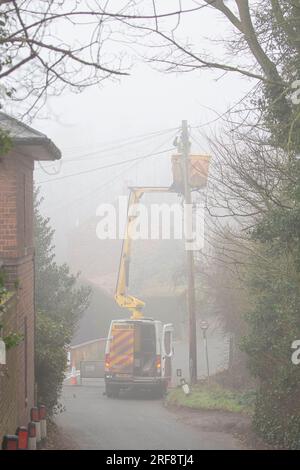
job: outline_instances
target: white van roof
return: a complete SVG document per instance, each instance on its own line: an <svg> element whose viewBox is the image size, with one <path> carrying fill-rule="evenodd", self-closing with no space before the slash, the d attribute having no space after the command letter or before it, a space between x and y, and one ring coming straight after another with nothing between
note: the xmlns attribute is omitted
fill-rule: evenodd
<svg viewBox="0 0 300 470"><path fill-rule="evenodd" d="M128 319L112 320L112 323L127 323L144 322L149 322L154 323L154 319L153 318L145 317L144 318L138 319Z"/></svg>

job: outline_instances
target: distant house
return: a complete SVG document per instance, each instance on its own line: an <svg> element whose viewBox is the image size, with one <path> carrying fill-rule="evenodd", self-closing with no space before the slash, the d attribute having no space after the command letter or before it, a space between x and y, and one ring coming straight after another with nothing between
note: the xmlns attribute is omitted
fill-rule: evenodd
<svg viewBox="0 0 300 470"><path fill-rule="evenodd" d="M69 358L70 366L77 368L75 369L80 369L80 363L83 361L104 361L105 349L107 338L101 338L88 341L75 345L71 345L70 350Z"/></svg>
<svg viewBox="0 0 300 470"><path fill-rule="evenodd" d="M8 351L7 364L0 369L0 440L5 433L14 433L18 425L28 425L30 410L35 404L34 355L35 318L34 295L34 248L33 225L33 178L34 162L60 159L61 155L59 150L48 137L0 111L0 128L9 133L13 146L11 150L5 155L0 156L0 269L4 272L6 287L14 293L0 319L4 326L4 334L15 332L24 335L21 343Z"/></svg>

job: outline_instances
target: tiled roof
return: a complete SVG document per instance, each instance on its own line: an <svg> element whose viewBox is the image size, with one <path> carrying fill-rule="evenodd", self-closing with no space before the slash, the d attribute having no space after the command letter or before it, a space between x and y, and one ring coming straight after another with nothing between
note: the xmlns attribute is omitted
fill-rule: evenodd
<svg viewBox="0 0 300 470"><path fill-rule="evenodd" d="M12 140L13 144L17 146L27 147L27 153L37 160L55 160L61 158L61 152L51 140L44 134L23 123L15 118L6 114L6 113L0 111L0 128L7 131Z"/></svg>

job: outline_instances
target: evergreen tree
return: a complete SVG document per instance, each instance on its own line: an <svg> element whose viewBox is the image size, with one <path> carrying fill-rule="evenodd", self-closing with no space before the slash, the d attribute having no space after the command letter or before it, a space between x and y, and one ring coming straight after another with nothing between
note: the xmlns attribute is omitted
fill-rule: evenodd
<svg viewBox="0 0 300 470"><path fill-rule="evenodd" d="M55 260L53 240L54 232L50 225L50 219L42 216L39 209L41 201L36 191L34 212L35 218L35 251L36 305L37 316L36 321L36 377L39 402L44 403L50 412L56 411L67 364L67 350L79 319L89 304L90 292L89 287L78 285L78 275L71 274L69 268L66 264L58 265Z"/></svg>

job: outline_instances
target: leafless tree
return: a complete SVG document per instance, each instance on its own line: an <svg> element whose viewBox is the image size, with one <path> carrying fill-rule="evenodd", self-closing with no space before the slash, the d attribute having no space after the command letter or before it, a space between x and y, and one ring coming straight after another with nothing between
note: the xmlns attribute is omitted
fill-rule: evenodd
<svg viewBox="0 0 300 470"><path fill-rule="evenodd" d="M157 17L135 23L130 18L122 20L128 27L128 34L134 34L135 43L143 46L140 54L145 55L145 45L149 47L146 58L149 62L160 65L163 70L171 72L191 72L203 70L217 70L225 74L232 73L254 80L257 86L248 100L261 115L268 113L268 128L272 133L280 124L282 131L276 142L294 151L296 146L292 141L297 140L295 136L299 134L300 118L298 106L292 103L290 99L296 79L300 79L299 73L300 55L300 7L299 0L227 0L200 0L196 2L200 9L193 16L199 18L199 36L188 38L188 26L181 15L176 21L159 17L161 4L153 2L153 11ZM217 44L224 47L211 47L201 48L201 43L207 39L201 36L201 14L208 9L215 12L216 24L221 17L231 30L226 38L218 38L218 32L214 27L208 41L213 46Z"/></svg>
<svg viewBox="0 0 300 470"><path fill-rule="evenodd" d="M187 71L210 69L241 74L269 87L270 98L278 102L284 122L286 114L290 112L290 104L286 96L291 84L285 72L287 54L299 54L299 26L297 21L292 25L286 14L287 4L291 4L289 14L299 15L299 0L262 0L258 2L246 0L207 0L185 3L184 9L180 0L169 10L155 0L119 0L113 3L109 0L69 0L65 2L58 0L5 0L0 2L0 32L1 66L0 75L2 90L13 91L13 96L21 101L29 97L30 109L37 109L49 94L58 94L67 87L77 92L110 78L119 78L129 73L139 45L143 46L141 54L154 64L164 64L166 70ZM189 15L198 16L200 22L203 9L212 9L227 21L232 28L232 36L226 39L226 47L229 51L230 60L215 56L207 51L199 52L199 44L191 44L187 39L188 31L184 18ZM262 15L265 10L272 13L273 23ZM274 21L279 29L278 38L273 39ZM213 30L211 41L217 40ZM286 41L279 40L283 33Z"/></svg>
<svg viewBox="0 0 300 470"><path fill-rule="evenodd" d="M58 95L66 88L79 92L89 86L97 85L108 79L118 79L129 74L131 66L132 58L126 42L129 27L124 23L129 20L136 25L140 22L190 13L199 9L197 6L186 11L180 7L161 15L155 13L145 14L138 12L137 6L139 2L128 0L121 0L113 4L108 0L70 0L66 2L59 0L9 0L0 2L0 73L2 100L7 94L24 104L24 111L31 114L41 107L49 95Z"/></svg>

